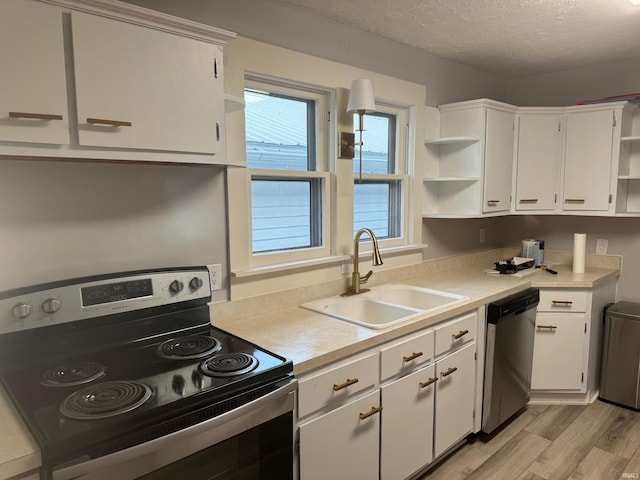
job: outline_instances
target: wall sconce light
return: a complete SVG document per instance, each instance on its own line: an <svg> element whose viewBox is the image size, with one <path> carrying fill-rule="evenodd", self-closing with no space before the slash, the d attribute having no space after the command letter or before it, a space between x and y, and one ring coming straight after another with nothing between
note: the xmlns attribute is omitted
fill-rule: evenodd
<svg viewBox="0 0 640 480"><path fill-rule="evenodd" d="M359 122L357 131L359 131L359 142L355 143L355 133L341 132L340 139L340 158L353 158L355 151L355 145L359 145L359 160L360 164L359 171L359 181L362 182L362 154L363 142L362 138L363 126L363 117L365 113L373 112L376 108L373 93L371 81L367 79L360 79L352 81L347 107L347 113L358 113L359 117Z"/></svg>

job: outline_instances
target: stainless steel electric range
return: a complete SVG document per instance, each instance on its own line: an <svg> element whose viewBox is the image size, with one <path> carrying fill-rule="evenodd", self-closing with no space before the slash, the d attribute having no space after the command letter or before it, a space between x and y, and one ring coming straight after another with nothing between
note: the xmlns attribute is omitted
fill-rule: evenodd
<svg viewBox="0 0 640 480"><path fill-rule="evenodd" d="M0 293L0 370L3 384L41 448L43 464L42 479L225 479L285 479L293 477L293 412L295 383L291 361L210 325L209 309L211 294L208 270L203 267L119 273L57 282Z"/></svg>

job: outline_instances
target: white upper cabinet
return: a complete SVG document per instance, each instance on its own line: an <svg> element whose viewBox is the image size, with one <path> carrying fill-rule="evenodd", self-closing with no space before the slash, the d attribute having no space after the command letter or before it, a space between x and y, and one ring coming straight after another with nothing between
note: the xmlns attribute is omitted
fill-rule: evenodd
<svg viewBox="0 0 640 480"><path fill-rule="evenodd" d="M513 155L513 125L516 107L499 102L483 99L440 106L436 109L428 109L432 115L427 121L439 136L425 140L427 151L424 179L424 198L423 217L479 217L489 215L507 214L510 210L511 178ZM439 128L433 128L434 122Z"/></svg>
<svg viewBox="0 0 640 480"><path fill-rule="evenodd" d="M226 165L223 63L223 46L236 34L114 0L49 0L45 3L34 0L4 0L0 5L0 57L3 63L3 74L0 78L0 155L15 157L47 157L212 164Z"/></svg>
<svg viewBox="0 0 640 480"><path fill-rule="evenodd" d="M224 112L224 96L222 82L222 48L215 45L145 27L75 11L71 13L79 141L80 145L89 146L177 151L217 154L219 149L221 122Z"/></svg>
<svg viewBox="0 0 640 480"><path fill-rule="evenodd" d="M516 115L516 141L514 175L514 201L513 208L515 212L539 213L550 213L556 210L562 158L562 151L564 131L564 115L563 111L555 112L546 109L524 109Z"/></svg>
<svg viewBox="0 0 640 480"><path fill-rule="evenodd" d="M69 122L67 112L67 93L66 88L62 20L62 10L58 7L28 0L3 0L0 4L0 57L2 61L2 74L0 74L0 141L63 144L69 143Z"/></svg>
<svg viewBox="0 0 640 480"><path fill-rule="evenodd" d="M511 180L512 175L514 135L514 111L486 108L486 123L484 163L483 213L506 212L510 211Z"/></svg>
<svg viewBox="0 0 640 480"><path fill-rule="evenodd" d="M567 113L566 122L564 175L562 199L562 210L567 211L607 212L612 206L613 191L615 187L612 183L612 178L615 174L613 154L617 154L620 134L619 132L620 108L605 108L604 109L581 111L571 111ZM614 149L614 140L617 136L616 146Z"/></svg>

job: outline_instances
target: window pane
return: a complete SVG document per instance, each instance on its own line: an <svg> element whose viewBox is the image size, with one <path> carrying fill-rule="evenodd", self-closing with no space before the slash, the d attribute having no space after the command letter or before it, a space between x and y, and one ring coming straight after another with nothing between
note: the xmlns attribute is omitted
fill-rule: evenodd
<svg viewBox="0 0 640 480"><path fill-rule="evenodd" d="M389 238L390 212L390 185L387 183L374 184L370 183L354 183L354 235L361 228L366 227L372 229L377 238Z"/></svg>
<svg viewBox="0 0 640 480"><path fill-rule="evenodd" d="M252 179L251 185L252 205L252 249L254 253L319 246L322 240L319 209L315 207L321 202L321 183L319 179L301 180L286 180Z"/></svg>
<svg viewBox="0 0 640 480"><path fill-rule="evenodd" d="M314 101L289 97L250 90L245 90L246 153L248 168L291 170L315 170L315 147L314 142L315 128Z"/></svg>
<svg viewBox="0 0 640 480"><path fill-rule="evenodd" d="M384 114L366 114L363 119L363 128L362 169L363 173L395 173L394 157L395 153L395 116ZM353 119L356 138L355 141L359 142L359 115L355 113ZM354 173L359 172L359 148L357 145L354 160Z"/></svg>

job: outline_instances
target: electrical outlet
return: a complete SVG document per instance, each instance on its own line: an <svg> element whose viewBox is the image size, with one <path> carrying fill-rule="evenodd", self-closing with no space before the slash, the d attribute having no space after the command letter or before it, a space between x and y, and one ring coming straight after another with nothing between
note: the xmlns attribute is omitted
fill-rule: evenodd
<svg viewBox="0 0 640 480"><path fill-rule="evenodd" d="M207 265L209 272L210 284L212 292L213 291L222 289L222 268L221 264L213 264L211 265Z"/></svg>
<svg viewBox="0 0 640 480"><path fill-rule="evenodd" d="M606 239L597 239L596 244L596 252L594 252L598 255L606 255L608 250L608 240Z"/></svg>
<svg viewBox="0 0 640 480"><path fill-rule="evenodd" d="M344 260L346 261L342 261L341 266L341 274L345 275L351 273L351 263L352 262Z"/></svg>

